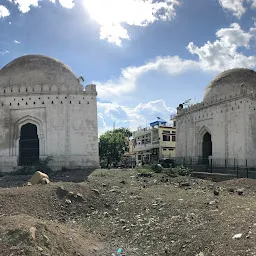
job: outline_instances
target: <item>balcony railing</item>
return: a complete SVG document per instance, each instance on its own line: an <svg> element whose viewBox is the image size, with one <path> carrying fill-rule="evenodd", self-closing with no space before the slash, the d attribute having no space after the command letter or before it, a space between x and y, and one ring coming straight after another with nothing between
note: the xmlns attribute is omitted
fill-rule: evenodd
<svg viewBox="0 0 256 256"><path fill-rule="evenodd" d="M150 143L138 145L137 144L134 148L134 152L142 151L147 150L154 149L152 148L157 148L159 147L159 143L158 142L156 143L152 142L154 143Z"/></svg>

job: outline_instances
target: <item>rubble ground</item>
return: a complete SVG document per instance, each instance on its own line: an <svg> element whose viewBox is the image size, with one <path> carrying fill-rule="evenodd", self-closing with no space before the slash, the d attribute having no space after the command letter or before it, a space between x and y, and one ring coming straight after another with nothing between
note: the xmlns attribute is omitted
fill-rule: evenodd
<svg viewBox="0 0 256 256"><path fill-rule="evenodd" d="M25 255L42 256L61 256L65 255L96 256L107 256L117 255L117 249L122 248L122 255L150 255L157 255L204 256L208 255L241 256L256 255L256 180L244 179L236 179L217 183L185 176L172 178L160 173L155 173L147 176L139 175L136 170L95 170L87 179L80 183L68 182L54 182L44 185L22 186L29 180L29 176L9 177L0 177L0 243L0 255L7 256ZM66 176L72 176L71 172Z"/></svg>

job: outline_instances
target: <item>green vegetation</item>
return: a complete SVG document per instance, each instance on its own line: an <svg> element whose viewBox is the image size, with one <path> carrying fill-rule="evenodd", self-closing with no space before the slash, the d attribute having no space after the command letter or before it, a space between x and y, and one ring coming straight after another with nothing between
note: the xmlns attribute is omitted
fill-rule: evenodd
<svg viewBox="0 0 256 256"><path fill-rule="evenodd" d="M39 159L39 161L32 166L24 166L20 169L14 172L9 173L12 175L27 175L32 174L39 170L47 174L48 176L52 171L53 170L49 167L49 163L53 160L53 157L49 156L47 158L43 159Z"/></svg>
<svg viewBox="0 0 256 256"><path fill-rule="evenodd" d="M156 173L163 173L171 177L184 176L190 176L192 170L182 165L181 166L177 166L173 168L164 168L160 165L158 164L155 164L151 165L151 170Z"/></svg>
<svg viewBox="0 0 256 256"><path fill-rule="evenodd" d="M164 170L164 173L171 177L184 176L190 176L192 170L182 165L180 166L178 166L174 168L170 168L166 170Z"/></svg>
<svg viewBox="0 0 256 256"><path fill-rule="evenodd" d="M151 169L144 168L140 168L135 170L138 172L138 176L145 177L150 177L154 174L153 173Z"/></svg>
<svg viewBox="0 0 256 256"><path fill-rule="evenodd" d="M108 131L100 136L99 148L100 160L101 167L106 168L104 167L108 168L113 165L115 168L122 159L124 154L128 149L129 147L129 139L128 139L131 135L132 134L130 130L126 128L120 128L112 131Z"/></svg>
<svg viewBox="0 0 256 256"><path fill-rule="evenodd" d="M154 172L158 173L161 173L163 171L163 167L159 164L153 164L152 166L151 164L151 168Z"/></svg>

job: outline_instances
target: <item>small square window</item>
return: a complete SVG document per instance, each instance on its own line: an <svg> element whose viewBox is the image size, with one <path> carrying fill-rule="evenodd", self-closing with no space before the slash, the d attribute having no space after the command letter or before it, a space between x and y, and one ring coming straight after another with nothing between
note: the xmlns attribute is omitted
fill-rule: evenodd
<svg viewBox="0 0 256 256"><path fill-rule="evenodd" d="M163 135L163 141L170 141L170 136L168 135Z"/></svg>

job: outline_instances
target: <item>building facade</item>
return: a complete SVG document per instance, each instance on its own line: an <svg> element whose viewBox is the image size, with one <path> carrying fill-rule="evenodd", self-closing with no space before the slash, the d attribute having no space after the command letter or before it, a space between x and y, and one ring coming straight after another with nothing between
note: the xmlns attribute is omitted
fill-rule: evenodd
<svg viewBox="0 0 256 256"><path fill-rule="evenodd" d="M201 159L206 162L210 158L215 159L219 159L229 165L233 165L234 160L239 164L245 164L245 160L248 165L255 165L256 151L256 72L251 70L239 68L226 71L222 73L212 80L205 90L203 101L201 103L193 105L185 109L181 103L177 109L177 134L176 153L177 157L189 158L190 157Z"/></svg>
<svg viewBox="0 0 256 256"><path fill-rule="evenodd" d="M14 170L17 166L30 165L38 160L49 156L53 157L52 166L63 167L83 167L94 168L99 166L97 115L97 111L96 98L97 94L95 85L87 85L85 89L80 83L79 80L71 70L63 63L55 59L39 55L28 55L15 59L0 70L0 167L2 171L10 170Z"/></svg>
<svg viewBox="0 0 256 256"><path fill-rule="evenodd" d="M175 157L176 137L176 132L175 121L173 121L174 125L168 124L163 120L157 120L157 121L150 123L150 127L140 128L139 127L137 131L133 132L133 139L134 151L136 158L136 163L149 163L158 162L159 160L170 159Z"/></svg>

